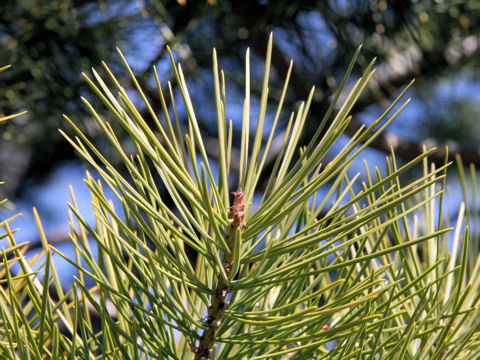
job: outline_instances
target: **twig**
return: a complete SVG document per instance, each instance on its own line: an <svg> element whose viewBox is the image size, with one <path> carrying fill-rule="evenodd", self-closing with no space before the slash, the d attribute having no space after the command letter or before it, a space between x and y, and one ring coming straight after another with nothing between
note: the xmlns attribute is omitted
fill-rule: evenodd
<svg viewBox="0 0 480 360"><path fill-rule="evenodd" d="M210 358L215 340L215 334L221 323L225 310L228 306L226 299L229 293L233 291L233 287L222 278L219 273L217 285L208 310L208 315L205 321L207 326L200 338L200 342L198 347L191 345L192 350L195 354L195 360L199 360L203 358ZM226 237L229 252L224 254L223 259L223 266L228 280L232 272L234 266L235 246L236 236L238 236L237 229L242 229L246 226L243 222L244 218L244 210L245 204L243 191L240 189L232 194L235 196L233 205L230 209L229 218L230 225Z"/></svg>

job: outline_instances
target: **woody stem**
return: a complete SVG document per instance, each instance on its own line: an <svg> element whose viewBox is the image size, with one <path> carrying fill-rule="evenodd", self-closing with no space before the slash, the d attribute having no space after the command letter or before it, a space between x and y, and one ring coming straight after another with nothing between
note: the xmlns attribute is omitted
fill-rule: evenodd
<svg viewBox="0 0 480 360"><path fill-rule="evenodd" d="M206 321L207 328L203 332L200 338L200 342L198 347L196 350L195 360L200 360L203 358L209 358L215 341L215 335L226 308L226 299L228 294L233 290L230 285L226 282L222 276L218 275L217 278L217 285L211 300ZM228 229L228 233L226 241L230 252L224 254L222 261L224 269L228 279L230 277L232 269L234 256L234 248L236 232L236 228L232 223Z"/></svg>

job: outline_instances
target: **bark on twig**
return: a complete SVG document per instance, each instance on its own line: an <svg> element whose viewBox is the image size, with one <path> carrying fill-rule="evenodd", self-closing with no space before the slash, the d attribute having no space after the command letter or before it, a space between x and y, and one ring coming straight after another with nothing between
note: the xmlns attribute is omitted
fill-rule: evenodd
<svg viewBox="0 0 480 360"><path fill-rule="evenodd" d="M219 274L216 288L212 297L211 303L208 309L208 315L205 321L207 327L200 337L200 342L198 347L192 346L195 356L195 360L199 360L203 358L210 358L215 341L215 336L224 314L224 312L228 305L226 300L229 293L233 291L233 287ZM245 202L244 201L244 193L241 189L233 193L235 197L233 205L230 209L229 218L230 225L226 237L226 241L229 248L229 252L224 254L223 259L223 266L228 279L232 273L234 266L233 262L234 260L235 238L238 234L236 229L243 229L246 225L243 223Z"/></svg>

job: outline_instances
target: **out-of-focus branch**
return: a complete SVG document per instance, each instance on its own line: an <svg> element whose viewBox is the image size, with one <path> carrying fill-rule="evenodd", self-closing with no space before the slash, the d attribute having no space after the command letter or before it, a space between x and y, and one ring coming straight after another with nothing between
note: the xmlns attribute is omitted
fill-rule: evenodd
<svg viewBox="0 0 480 360"><path fill-rule="evenodd" d="M446 149L448 146L448 161L454 161L457 154L461 156L462 160L466 163L475 165L476 167L480 167L480 147L475 144L468 144L451 141L441 143L434 139L429 138L419 141L415 141L398 136L395 132L388 131L384 131L371 143L371 147L382 152L388 153L393 149L396 155L406 160L415 158L424 152L424 147L428 149L434 147L438 149L429 156L429 161L441 166L445 163ZM347 134L353 135L361 126L361 122L354 118L347 129Z"/></svg>
<svg viewBox="0 0 480 360"><path fill-rule="evenodd" d="M416 140L406 139L392 132L384 132L370 144L371 148L387 153L393 149L396 154L406 160L412 159L422 153L425 145L428 149L434 146L438 149L430 158L433 163L443 164L445 160L445 149L448 145L449 153L448 160L454 160L456 155L460 155L465 163L471 163L480 168L480 147L476 144L465 144L452 141L442 142L435 139ZM376 81L377 86L384 93L390 95L410 82L413 74L430 74L434 71L438 72L450 65L446 58L436 59L432 68L432 63L435 53L423 54L413 50L402 55L401 59L394 58L393 62L381 64L379 68L379 76ZM294 64L290 82L291 88L299 99L306 98L309 91L313 85L299 64ZM268 34L266 28L256 25L250 29L251 33L250 39L254 51L260 56L264 56ZM274 45L272 52L272 64L280 74L285 73L288 68L290 60L279 47ZM313 120L323 115L326 108L326 100L320 89L314 97L310 113ZM354 109L357 112L376 101L372 92L367 92ZM360 121L354 118L347 129L347 134L353 135L361 125ZM304 141L309 141L305 137Z"/></svg>

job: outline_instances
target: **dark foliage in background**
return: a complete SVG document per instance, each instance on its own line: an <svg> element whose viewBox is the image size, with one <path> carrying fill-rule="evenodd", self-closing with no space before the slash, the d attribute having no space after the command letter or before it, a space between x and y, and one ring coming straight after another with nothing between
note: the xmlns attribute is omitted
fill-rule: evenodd
<svg viewBox="0 0 480 360"><path fill-rule="evenodd" d="M102 59L108 59L116 38L121 34L120 20L111 20L102 14L97 1L50 1L46 2L32 1L1 1L0 6L0 63L13 65L11 70L1 74L0 113L7 114L29 109L28 117L14 119L0 128L1 139L0 151L3 169L2 180L6 180L8 189L17 190L27 178L47 175L59 161L73 157L73 153L57 131L61 124L61 113L68 112L85 114L83 107L79 105L78 98L87 89L79 73Z"/></svg>

